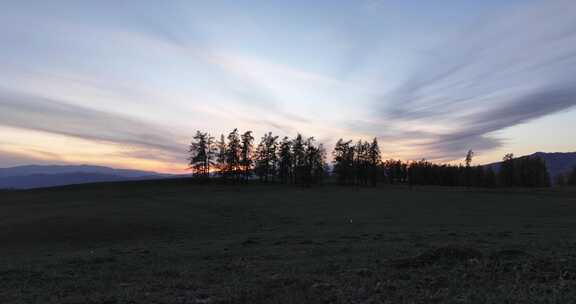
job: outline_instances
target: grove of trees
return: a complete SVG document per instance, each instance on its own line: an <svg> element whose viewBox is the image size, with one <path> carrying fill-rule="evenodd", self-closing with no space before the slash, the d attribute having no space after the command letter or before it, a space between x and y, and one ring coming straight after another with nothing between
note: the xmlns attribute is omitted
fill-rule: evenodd
<svg viewBox="0 0 576 304"><path fill-rule="evenodd" d="M345 141L341 139L336 143L333 153L333 172L337 177L338 182L342 184L375 185L378 181L382 179L383 170L381 158L380 149L376 138L370 143L359 140L355 145L350 141Z"/></svg>
<svg viewBox="0 0 576 304"><path fill-rule="evenodd" d="M550 180L545 163L540 157L529 157L513 158L513 154L507 154L496 170L497 165L479 166L471 166L468 160L465 166L460 165L434 164L424 160L408 164L408 181L410 185L429 185L452 186L481 187L493 188L494 187L550 187Z"/></svg>
<svg viewBox="0 0 576 304"><path fill-rule="evenodd" d="M556 176L554 181L555 185L560 186L565 186L567 185L572 186L576 186L576 167L574 167L567 173L563 173L559 174Z"/></svg>
<svg viewBox="0 0 576 304"><path fill-rule="evenodd" d="M326 162L326 152L322 144L317 142L313 137L305 138L299 134L294 138L274 136L270 131L262 136L256 146L251 130L241 134L235 129L226 136L222 134L217 141L209 133L197 131L189 148L189 165L195 177L204 180L216 178L237 183L255 179L267 183L297 184L308 185L320 183L328 176L341 185L369 185L374 186L379 183L394 184L451 186L466 187L549 187L551 183L545 163L542 159L536 156L514 158L513 154L506 154L501 163L495 165L479 166L472 166L474 153L471 149L465 154L464 165L437 164L425 160L406 162L392 159L383 161L379 144L376 138L371 141L338 140L332 153L332 164L331 169ZM561 177L556 177L556 183L569 184L576 184L576 167L573 172Z"/></svg>
<svg viewBox="0 0 576 304"><path fill-rule="evenodd" d="M231 181L236 183L250 180L256 177L263 182L277 182L287 184L300 184L309 185L319 183L326 175L328 167L326 163L326 153L322 144L318 144L313 137L304 139L299 133L294 139L285 137L281 140L270 132L265 134L260 140L256 147L254 147L254 138L251 130L241 134L236 128L226 136L222 134L217 142L208 133L197 131L189 148L189 166L194 176L199 179L206 180L216 177L222 180Z"/></svg>

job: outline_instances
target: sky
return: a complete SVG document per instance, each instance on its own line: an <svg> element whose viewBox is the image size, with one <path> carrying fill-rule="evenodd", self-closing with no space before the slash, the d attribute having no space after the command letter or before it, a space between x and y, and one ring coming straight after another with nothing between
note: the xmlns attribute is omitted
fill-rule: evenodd
<svg viewBox="0 0 576 304"><path fill-rule="evenodd" d="M469 148L475 151L475 164L500 160L505 153L523 155L539 151L576 152L576 76L576 2L569 0L402 1L396 0L314 1L150 1L138 0L64 1L4 1L0 12L0 168L28 164L93 164L176 173L185 172L187 146L197 129L218 136L235 128L254 131L257 139L269 130L278 136L311 135L330 149L339 138L358 140L378 137L384 158L411 160L424 158L440 162L461 162Z"/></svg>

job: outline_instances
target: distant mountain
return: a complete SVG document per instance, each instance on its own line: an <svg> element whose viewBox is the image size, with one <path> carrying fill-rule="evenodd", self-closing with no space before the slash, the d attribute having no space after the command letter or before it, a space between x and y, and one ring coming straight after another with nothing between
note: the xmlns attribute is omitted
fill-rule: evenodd
<svg viewBox="0 0 576 304"><path fill-rule="evenodd" d="M553 178L560 174L569 173L576 165L576 152L560 153L551 153L537 152L531 156L538 156L543 159L546 163L549 174Z"/></svg>
<svg viewBox="0 0 576 304"><path fill-rule="evenodd" d="M568 152L564 153L556 152L550 153L542 152L538 152L533 154L521 157L532 157L537 156L544 160L546 164L549 174L552 179L558 175L568 173L572 168L576 167L576 152ZM497 170L500 168L501 162L490 164L492 166Z"/></svg>
<svg viewBox="0 0 576 304"><path fill-rule="evenodd" d="M7 168L0 168L0 189L12 188L13 189L25 189L87 183L113 181L121 181L150 179L167 178L174 175L156 173L156 172L112 168L100 166L82 165L30 165Z"/></svg>
<svg viewBox="0 0 576 304"><path fill-rule="evenodd" d="M125 169L117 169L103 166L83 165L27 165L25 166L20 166L8 168L0 168L0 177L24 176L38 174L54 174L77 173L81 172L84 173L93 173L126 177L137 177L149 175L163 175L155 172Z"/></svg>

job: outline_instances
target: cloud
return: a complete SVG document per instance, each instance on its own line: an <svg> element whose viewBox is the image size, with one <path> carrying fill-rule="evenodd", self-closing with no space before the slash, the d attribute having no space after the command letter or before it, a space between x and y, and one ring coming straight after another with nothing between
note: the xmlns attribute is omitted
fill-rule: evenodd
<svg viewBox="0 0 576 304"><path fill-rule="evenodd" d="M176 136L171 132L153 124L126 116L118 114L91 109L87 107L65 103L55 100L17 93L8 92L0 90L0 125L64 135L90 140L106 142L128 146L143 147L172 154L181 154L186 147L175 140Z"/></svg>
<svg viewBox="0 0 576 304"><path fill-rule="evenodd" d="M158 5L143 5L138 1L129 0L118 4L113 1L86 5L68 1L52 4L13 4L0 19L0 38L8 42L0 62L0 79L11 92L0 90L0 125L59 134L120 145L118 156L169 162L181 159L186 149L175 129L180 124L182 133L198 127L217 132L236 126L261 132L270 130L292 134L301 131L332 140L342 136L370 138L376 134L388 148L400 151L397 156L418 155L428 158L459 158L467 149L488 150L501 147L506 141L494 134L498 131L574 107L576 60L576 27L573 1L547 1L540 6L518 5L523 9L505 14L499 18L487 18L484 25L476 27L426 53L427 59L396 91L379 100L374 117L366 117L365 101L381 95L391 84L384 81L376 93L369 78L391 78L393 83L403 78L403 54L427 41L429 35L420 33L423 39L412 39L414 28L406 21L401 31L382 29L382 18L366 18L347 10L345 19L337 18L350 30L337 34L335 43L318 43L318 49L305 44L288 58L267 48L295 29L281 31L261 30L278 38L247 48L255 40L246 40L240 33L252 30L242 22L221 24L207 13L210 9L183 1L172 1ZM252 11L233 8L233 14L251 19ZM371 11L388 1L368 1L367 9ZM133 118L144 115L171 128ZM333 68L324 65L336 56L341 62ZM328 35L333 31L310 29ZM295 56L302 51L310 59ZM320 64L304 65L313 59ZM396 19L407 17L400 11ZM435 26L423 30L433 32Z"/></svg>
<svg viewBox="0 0 576 304"><path fill-rule="evenodd" d="M466 149L489 150L502 146L505 142L494 134L498 131L571 108L576 105L576 81L573 76L576 71L576 25L573 21L576 17L576 3L562 0L528 7L505 14L497 18L487 18L484 25L473 28L439 47L433 52L428 61L421 65L405 83L380 101L378 115L381 128L390 128L400 136L404 135L398 126L422 126L412 134L407 137L421 142L415 145L429 155L449 157L459 157Z"/></svg>
<svg viewBox="0 0 576 304"><path fill-rule="evenodd" d="M140 148L133 148L133 147L126 150L120 151L113 154L115 156L125 158L125 157L138 159L151 160L163 162L167 164L182 164L184 167L183 161L187 158L183 157L183 153L177 154L173 153L160 151L156 150L152 150Z"/></svg>
<svg viewBox="0 0 576 304"><path fill-rule="evenodd" d="M58 154L30 149L24 152L13 151L9 149L0 148L0 167L8 167L21 165L36 164L65 164L66 162L62 160Z"/></svg>

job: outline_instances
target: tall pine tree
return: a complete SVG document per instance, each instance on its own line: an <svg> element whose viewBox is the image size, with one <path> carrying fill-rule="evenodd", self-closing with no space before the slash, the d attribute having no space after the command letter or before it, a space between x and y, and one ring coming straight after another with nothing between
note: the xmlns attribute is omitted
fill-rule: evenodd
<svg viewBox="0 0 576 304"><path fill-rule="evenodd" d="M210 173L210 167L213 162L213 138L208 133L204 133L198 130L193 138L193 140L189 147L189 164L195 177L204 178L208 178Z"/></svg>
<svg viewBox="0 0 576 304"><path fill-rule="evenodd" d="M277 152L278 144L277 142L278 136L273 136L271 131L263 136L257 148L256 153L256 173L260 178L260 180L266 182L270 181L274 178L276 174L277 162Z"/></svg>
<svg viewBox="0 0 576 304"><path fill-rule="evenodd" d="M302 182L303 177L305 169L305 144L301 134L297 134L296 138L293 140L292 147L293 169L293 183L297 184Z"/></svg>
<svg viewBox="0 0 576 304"><path fill-rule="evenodd" d="M241 171L240 158L241 160L241 143L237 128L233 130L233 131L229 133L228 138L228 144L226 154L226 174L231 177L234 181L238 181L240 177Z"/></svg>
<svg viewBox="0 0 576 304"><path fill-rule="evenodd" d="M254 138L252 135L252 131L248 131L241 135L241 140L240 165L242 169L243 176L245 180L249 179L252 167L253 162L252 158L253 142Z"/></svg>
<svg viewBox="0 0 576 304"><path fill-rule="evenodd" d="M278 173L281 183L285 184L291 182L293 164L292 153L292 141L288 137L284 137L281 142L279 147L278 160L279 164Z"/></svg>
<svg viewBox="0 0 576 304"><path fill-rule="evenodd" d="M467 187L473 186L472 185L472 171L471 164L473 159L474 153L472 150L469 150L466 155L465 160L465 182Z"/></svg>
<svg viewBox="0 0 576 304"><path fill-rule="evenodd" d="M220 177L224 177L227 167L226 169L227 150L227 146L224 135L222 134L221 133L220 140L216 142L216 167L220 176Z"/></svg>
<svg viewBox="0 0 576 304"><path fill-rule="evenodd" d="M315 145L315 141L313 137L311 137L306 140L305 145L304 164L302 168L302 182L308 186L312 184L319 183L324 176L325 172L325 150L321 144L317 146Z"/></svg>
<svg viewBox="0 0 576 304"><path fill-rule="evenodd" d="M350 180L352 169L353 164L350 155L351 150L350 145L351 141L344 141L343 139L339 139L334 148L332 154L333 162L333 171L337 178L338 182L342 184L347 184Z"/></svg>
<svg viewBox="0 0 576 304"><path fill-rule="evenodd" d="M376 186L378 179L380 169L381 165L381 154L377 139L378 138L374 138L369 148L368 153L370 172L370 179L373 186Z"/></svg>

